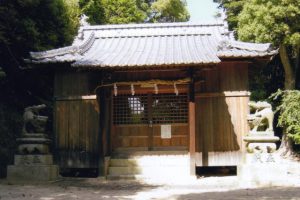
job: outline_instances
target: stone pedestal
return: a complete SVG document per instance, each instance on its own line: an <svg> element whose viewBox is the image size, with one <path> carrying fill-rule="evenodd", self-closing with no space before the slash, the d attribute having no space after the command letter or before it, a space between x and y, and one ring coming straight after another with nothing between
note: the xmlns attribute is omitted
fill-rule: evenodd
<svg viewBox="0 0 300 200"><path fill-rule="evenodd" d="M250 132L247 136L242 139L246 142L246 149L247 151L244 155L243 164L239 165L237 169L238 176L240 183L241 187L261 187L280 186L285 179L287 174L287 166L278 164L279 159L275 153L276 149L276 144L274 143L280 139L275 136L273 132Z"/></svg>
<svg viewBox="0 0 300 200"><path fill-rule="evenodd" d="M58 166L53 164L53 159L52 155L48 154L42 155L32 155L28 154L30 155L15 155L14 160L14 165L11 165L7 167L7 178L10 183L25 182L33 182L50 181L58 180L59 170Z"/></svg>
<svg viewBox="0 0 300 200"><path fill-rule="evenodd" d="M59 171L58 166L53 164L53 156L49 152L49 145L51 141L46 134L38 133L24 133L21 138L17 138L18 146L18 153L14 157L14 165L7 166L7 178L10 183L29 182L34 182L53 181L58 179Z"/></svg>
<svg viewBox="0 0 300 200"><path fill-rule="evenodd" d="M237 169L238 173L239 182L241 187L264 187L281 186L285 184L286 178L288 174L288 167L287 165L272 163L264 164L266 163L256 163L254 164L245 164L239 165Z"/></svg>
<svg viewBox="0 0 300 200"><path fill-rule="evenodd" d="M270 104L266 102L249 102L250 110L250 115L248 115L248 121L250 130L246 137L243 138L244 142L246 142L246 152L244 153L243 162L242 164L238 166L237 171L238 176L241 186L247 187L260 186L278 186L282 184L286 178L287 172L287 166L279 164L277 155L274 153L276 150L276 143L280 139L274 135L273 126L273 120L274 116L272 110L272 108Z"/></svg>
<svg viewBox="0 0 300 200"><path fill-rule="evenodd" d="M24 123L21 137L17 138L18 146L18 152L14 158L14 165L7 166L7 177L8 181L12 183L17 182L32 182L49 181L53 181L57 179L59 174L59 170L58 166L53 164L53 158L49 151L49 145L51 141L45 133L45 129L48 117L39 115L39 110L43 109L47 106L43 105L34 106L25 108L24 117Z"/></svg>

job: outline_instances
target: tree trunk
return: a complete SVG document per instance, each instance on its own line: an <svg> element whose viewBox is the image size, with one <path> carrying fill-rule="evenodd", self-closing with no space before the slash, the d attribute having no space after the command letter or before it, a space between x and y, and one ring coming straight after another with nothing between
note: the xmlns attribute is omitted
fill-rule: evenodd
<svg viewBox="0 0 300 200"><path fill-rule="evenodd" d="M295 64L295 71L296 81L296 85L295 89L300 89L300 44L297 48L296 46L296 52L295 50L296 55Z"/></svg>
<svg viewBox="0 0 300 200"><path fill-rule="evenodd" d="M287 48L285 45L281 44L279 48L279 53L284 70L285 74L285 82L284 84L285 90L290 90L295 89L295 78L296 80L295 72L293 68L290 60L288 55Z"/></svg>
<svg viewBox="0 0 300 200"><path fill-rule="evenodd" d="M289 156L293 155L292 141L291 140L288 136L286 130L284 130L281 141L281 144L278 150L278 152L281 156L285 157L289 157Z"/></svg>
<svg viewBox="0 0 300 200"><path fill-rule="evenodd" d="M279 52L282 64L283 64L283 66L285 74L285 80L284 84L285 90L291 90L295 89L296 85L296 79L295 70L294 70L288 55L287 48L285 45L281 44L279 48ZM283 131L283 132L281 144L278 152L279 152L280 155L284 157L288 157L292 155L292 142L290 138L288 136L286 130Z"/></svg>

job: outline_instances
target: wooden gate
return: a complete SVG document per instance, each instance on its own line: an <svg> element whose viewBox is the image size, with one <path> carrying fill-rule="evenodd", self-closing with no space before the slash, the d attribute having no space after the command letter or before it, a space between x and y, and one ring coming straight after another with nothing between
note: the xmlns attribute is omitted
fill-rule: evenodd
<svg viewBox="0 0 300 200"><path fill-rule="evenodd" d="M137 95L126 94L118 95L113 97L113 105L112 146L113 150L129 149L138 150L188 150L188 99L186 93L176 95L175 93L156 94L148 93L146 94L135 94Z"/></svg>

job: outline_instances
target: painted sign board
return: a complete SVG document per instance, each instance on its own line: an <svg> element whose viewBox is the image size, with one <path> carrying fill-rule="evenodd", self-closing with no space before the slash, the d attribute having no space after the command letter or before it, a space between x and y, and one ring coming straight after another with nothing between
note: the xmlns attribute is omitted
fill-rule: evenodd
<svg viewBox="0 0 300 200"><path fill-rule="evenodd" d="M161 138L164 139L170 139L171 137L171 125L161 125Z"/></svg>

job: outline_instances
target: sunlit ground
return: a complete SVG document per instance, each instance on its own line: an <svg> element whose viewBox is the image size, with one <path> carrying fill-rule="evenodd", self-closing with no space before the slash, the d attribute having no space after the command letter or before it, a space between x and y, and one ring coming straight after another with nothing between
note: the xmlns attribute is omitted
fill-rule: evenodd
<svg viewBox="0 0 300 200"><path fill-rule="evenodd" d="M254 188L246 188L240 185L237 176L229 176L227 177L214 177L180 180L175 178L167 180L162 179L158 180L134 181L109 181L99 178L65 178L60 181L46 184L28 185L8 185L6 181L0 180L0 199L27 199L50 200L75 199L93 200L100 199L139 199L143 200L150 199L168 199L172 200L191 199L223 199L272 199L300 199L300 176L288 176L282 187Z"/></svg>

